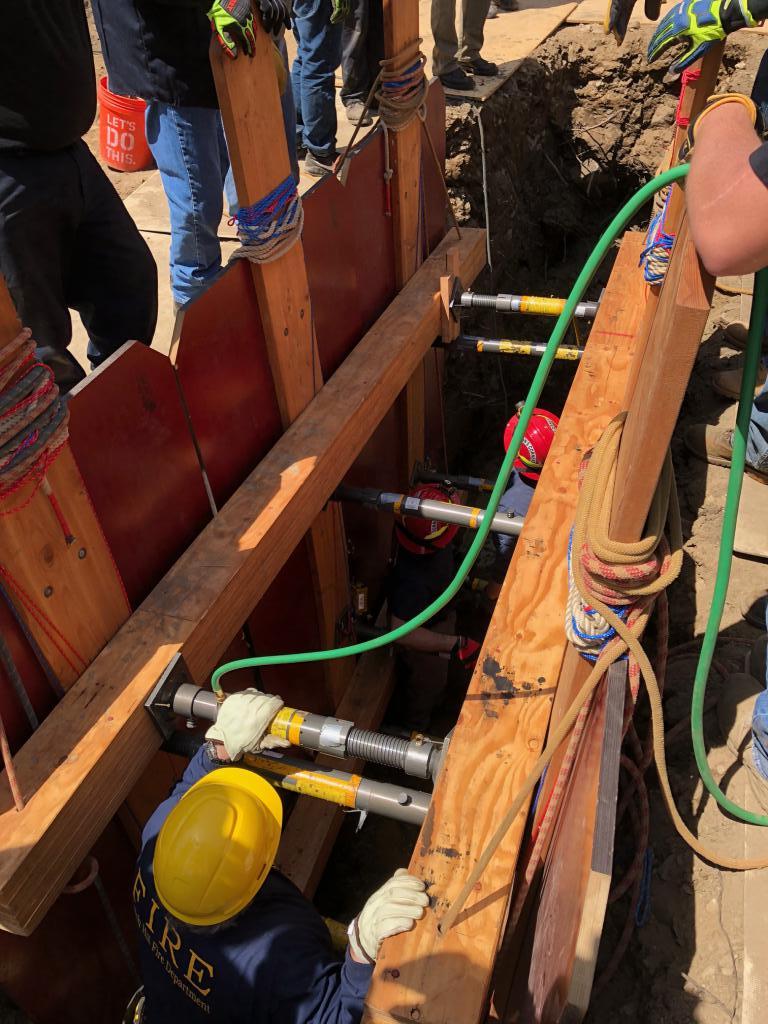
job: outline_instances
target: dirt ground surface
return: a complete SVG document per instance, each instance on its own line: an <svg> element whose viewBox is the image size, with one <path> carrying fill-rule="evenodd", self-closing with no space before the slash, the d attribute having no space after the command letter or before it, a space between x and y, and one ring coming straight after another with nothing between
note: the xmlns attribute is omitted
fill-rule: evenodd
<svg viewBox="0 0 768 1024"><path fill-rule="evenodd" d="M670 139L679 83L644 61L648 30L631 28L622 50L595 25L564 27L522 63L512 78L480 110L466 103L449 104L447 176L454 206L461 223L489 227L492 266L475 285L480 290L565 296L598 235L631 191L653 174ZM587 1019L593 1024L633 1021L654 1024L712 1024L742 1020L745 894L743 876L719 872L695 858L675 833L650 772L652 868L647 923L635 929L621 965L595 996ZM669 748L670 777L682 814L701 836L732 852L743 853L743 830L719 812L698 781L686 724L698 645L711 601L727 471L707 466L688 452L682 439L685 428L696 421L731 423L735 410L713 393L708 380L716 369L737 364L739 355L727 345L722 326L741 317L742 297L718 292L673 445L686 539L684 572L671 593L671 657L664 710L668 731L681 723ZM532 360L452 354L448 362L446 401L450 468L456 472L494 475L500 462L502 426L527 391L535 369ZM354 915L365 896L396 867L406 864L416 830L383 820L369 820L357 834L357 816L350 816L316 898L321 911L346 922ZM706 722L711 764L717 776L727 775L729 791L736 797L746 789L744 770L736 768L719 726L716 703L724 674L740 666L758 632L743 622L743 607L768 588L768 568L761 562L735 559ZM748 92L765 44L761 36L729 41L724 77L730 88ZM516 339L545 340L552 321L484 315L466 318L465 330ZM540 403L559 414L573 375L573 364L556 363ZM625 926L627 897L610 904L597 978ZM432 724L434 733L450 729L467 679L450 676L448 702ZM460 624L479 630L488 613L472 598L459 607ZM145 181L146 175L106 171L123 198ZM587 296L597 299L611 269L607 260ZM25 1017L0 1004L0 1023L23 1024ZM619 868L630 859L634 848L622 838L616 851ZM89 146L98 153L98 122L87 136ZM95 38L96 73L103 74L103 61Z"/></svg>

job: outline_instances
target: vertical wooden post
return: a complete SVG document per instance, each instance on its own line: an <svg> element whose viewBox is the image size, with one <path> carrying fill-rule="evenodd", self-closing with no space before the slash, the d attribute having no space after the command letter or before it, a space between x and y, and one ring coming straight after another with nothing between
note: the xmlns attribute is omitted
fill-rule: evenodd
<svg viewBox="0 0 768 1024"><path fill-rule="evenodd" d="M713 45L695 66L700 73L698 78L688 82L681 97L679 113L682 121L694 119L703 108L708 97L714 92L722 59L724 43L720 42ZM661 291L661 285L649 289L643 318L639 327L636 341L635 356L628 380L624 404L627 410L631 405L640 369L645 359L647 345L657 312ZM665 230L674 236L679 233L685 214L683 189L678 185L674 185L665 219ZM679 150L687 134L687 126L676 123L670 148L669 167L677 164Z"/></svg>
<svg viewBox="0 0 768 1024"><path fill-rule="evenodd" d="M418 249L422 130L421 122L417 118L401 131L388 133L391 166L393 171L392 188L392 210L395 247L395 273L397 287L402 289L421 263L421 254ZM425 439L425 368L423 362L412 377L399 403L405 426L403 481L408 481L414 462L423 460ZM389 59L395 57L408 46L419 39L419 0L383 0L385 56Z"/></svg>
<svg viewBox="0 0 768 1024"><path fill-rule="evenodd" d="M247 207L262 199L291 174L270 38L259 24L256 36L256 52L251 60L242 55L232 61L214 40L211 44L211 59L240 206ZM266 344L283 424L287 427L306 407L323 384L314 331L309 290L302 241L298 240L287 252L269 264L249 263L264 328ZM323 646L335 647L337 622L348 605L346 543L340 506L332 502L318 517L308 535L309 554L315 586L315 600ZM326 663L326 686L331 708L337 707L354 667L347 658Z"/></svg>
<svg viewBox="0 0 768 1024"><path fill-rule="evenodd" d="M69 688L131 613L121 581L70 448L68 441L45 476L65 518L72 538L67 538L48 497L31 481L0 504L0 567L3 577L1 582L63 687ZM18 334L21 326L6 286L0 276L0 366L4 362L3 351Z"/></svg>

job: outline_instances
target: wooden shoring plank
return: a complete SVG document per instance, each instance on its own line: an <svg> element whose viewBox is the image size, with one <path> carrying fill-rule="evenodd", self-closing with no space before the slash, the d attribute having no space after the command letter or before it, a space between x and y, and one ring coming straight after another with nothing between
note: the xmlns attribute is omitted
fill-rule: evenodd
<svg viewBox="0 0 768 1024"><path fill-rule="evenodd" d="M684 123L676 123L668 157L671 164L678 163L678 153L687 133L687 122L696 117L704 107L708 98L715 90L724 48L724 42L714 42L702 59L696 62L691 70L699 70L699 78L688 81L680 103L679 119ZM625 409L630 408L640 370L644 363L646 347L656 316L662 288L656 285L648 289L644 315L638 331L633 365L630 372L624 404ZM665 231L674 235L678 234L685 214L683 189L678 185L674 185L665 217Z"/></svg>
<svg viewBox="0 0 768 1024"><path fill-rule="evenodd" d="M630 347L615 326L627 313L643 239L637 232L625 236L520 537L478 661L411 864L411 870L428 881L432 907L413 931L384 941L367 999L365 1021L417 1020L423 1024L473 1024L483 1018L493 965L502 932L524 824L522 813L503 841L452 929L443 937L436 928L450 901L454 899L543 747L555 687L566 644L564 620L567 592L566 554L576 506L579 465L583 454L619 410L631 359Z"/></svg>
<svg viewBox="0 0 768 1024"><path fill-rule="evenodd" d="M444 267L446 243L439 246L315 398L110 643L21 750L16 759L18 778L28 806L16 814L5 779L0 784L0 927L29 934L149 762L161 740L142 703L174 654L181 651L195 680L204 682L226 645L259 600L395 400L440 330L439 279ZM471 283L485 263L485 232L466 229L459 245L462 279Z"/></svg>
<svg viewBox="0 0 768 1024"><path fill-rule="evenodd" d="M309 797L300 797L283 830L276 865L305 895L311 898L320 880L343 820L344 812L333 804ZM360 658L343 699L336 710L336 718L353 721L360 728L375 729L380 725L394 686L395 660L391 647L369 652ZM320 755L316 760L316 764L359 774L364 764L360 759L341 759Z"/></svg>
<svg viewBox="0 0 768 1024"><path fill-rule="evenodd" d="M641 535L708 317L714 283L703 269L688 235L687 217L683 216L642 361L638 372L619 451L610 534L621 541L636 541ZM569 1020L579 1021L586 1011L599 944L595 943L589 949L591 960L577 943L599 913L600 900L607 901L607 887L591 892L570 886L567 898L583 909L578 918L557 924L563 950L574 950L570 962L556 964L562 985L569 979ZM591 667L569 646L564 659L552 721L555 725L587 678ZM582 759L575 772L583 772L608 740L607 728L622 728L592 717L582 739ZM570 833L569 857L588 864L593 852L593 828L588 825ZM562 755L552 762L543 796L543 805L560 768ZM553 963L543 967L533 962L528 987L536 986L535 976L553 968ZM563 891L550 895L545 887L542 897L543 907L564 898ZM537 920L536 928L546 928L546 913Z"/></svg>
<svg viewBox="0 0 768 1024"><path fill-rule="evenodd" d="M580 747L563 800L545 868L525 1004L523 1008L509 1007L504 1021L517 1020L521 1024L557 1024L565 1013L568 1020L581 1020L587 1008L611 882L623 716L628 665L625 660L610 667L605 686L600 686L590 712L589 727L602 738L602 744L584 743ZM588 832L591 858L578 857L580 833Z"/></svg>
<svg viewBox="0 0 768 1024"><path fill-rule="evenodd" d="M68 689L130 614L130 608L118 573L70 447L68 440L45 476L67 522L72 538L68 540L50 501L36 481L28 482L2 504L0 519L0 561L3 571L3 585L63 687ZM22 328L6 285L0 276L0 346L7 346ZM40 624L47 619L52 625ZM39 611L29 611L35 605Z"/></svg>
<svg viewBox="0 0 768 1024"><path fill-rule="evenodd" d="M211 41L210 55L240 206L252 206L292 175L274 64L274 45L268 32L257 31L254 57L231 60L215 39ZM305 408L323 384L315 333L303 245L300 238L283 254L269 263L249 263L263 325L265 340L283 425L288 427ZM333 503L320 511L307 536L308 552L313 576L315 605L323 646L332 647L337 643L337 625L349 607L350 596L343 518L339 504ZM354 667L344 659L327 662L323 667L329 706L334 708L343 695Z"/></svg>
<svg viewBox="0 0 768 1024"><path fill-rule="evenodd" d="M387 133L392 173L392 214L395 249L395 270L396 284L400 288L410 279L421 261L419 224L420 216L420 189L422 142L422 122L417 116L401 131ZM416 461L423 461L425 445L425 368L421 364L414 373L401 400L401 409L405 422L403 482L405 487ZM387 59L393 58L419 39L419 0L383 0L384 30L384 51Z"/></svg>

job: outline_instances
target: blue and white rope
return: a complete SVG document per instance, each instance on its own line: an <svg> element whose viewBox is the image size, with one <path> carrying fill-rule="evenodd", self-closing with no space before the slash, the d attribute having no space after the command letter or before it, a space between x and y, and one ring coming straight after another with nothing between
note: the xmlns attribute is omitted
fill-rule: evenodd
<svg viewBox="0 0 768 1024"><path fill-rule="evenodd" d="M240 245L230 259L245 258L257 263L270 263L282 256L300 238L303 227L303 206L293 177L289 176L261 200L251 206L240 208L235 218Z"/></svg>

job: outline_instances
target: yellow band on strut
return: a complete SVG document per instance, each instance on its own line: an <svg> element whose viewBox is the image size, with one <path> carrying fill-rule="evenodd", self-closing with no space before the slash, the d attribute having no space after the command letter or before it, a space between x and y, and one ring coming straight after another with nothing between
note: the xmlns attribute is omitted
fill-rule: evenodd
<svg viewBox="0 0 768 1024"><path fill-rule="evenodd" d="M299 746L301 728L305 719L305 713L294 708L283 707L273 720L270 727L269 734L278 738L286 740L294 746Z"/></svg>

